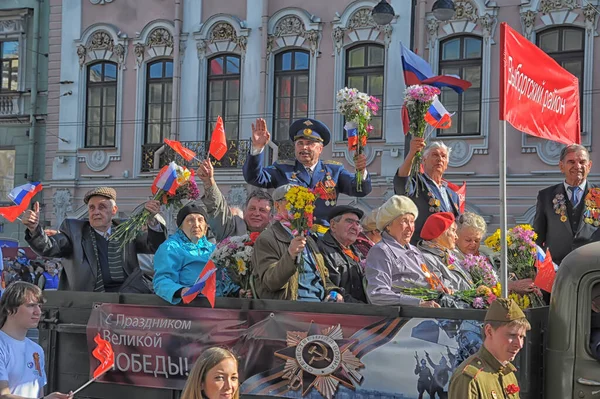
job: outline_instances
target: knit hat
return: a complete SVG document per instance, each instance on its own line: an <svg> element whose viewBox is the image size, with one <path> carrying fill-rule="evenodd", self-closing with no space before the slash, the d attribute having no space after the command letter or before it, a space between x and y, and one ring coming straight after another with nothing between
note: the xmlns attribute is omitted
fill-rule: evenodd
<svg viewBox="0 0 600 399"><path fill-rule="evenodd" d="M98 187L94 189L87 192L84 197L84 202L87 206L90 198L94 196L101 196L116 201L117 195L116 196L116 192L113 188L107 187Z"/></svg>
<svg viewBox="0 0 600 399"><path fill-rule="evenodd" d="M408 213L414 214L415 220L418 216L418 209L412 200L406 196L394 195L385 202L379 209L376 219L376 224L379 231L383 232L386 227L398 217Z"/></svg>
<svg viewBox="0 0 600 399"><path fill-rule="evenodd" d="M422 229L420 234L422 239L428 241L435 239L442 235L455 221L455 218L453 214L449 212L439 212L430 215L425 222Z"/></svg>
<svg viewBox="0 0 600 399"><path fill-rule="evenodd" d="M203 216L206 222L208 222L208 218L206 210L195 202L190 202L180 209L177 215L176 222L178 227L180 227L186 217L191 214L199 214Z"/></svg>
<svg viewBox="0 0 600 399"><path fill-rule="evenodd" d="M491 303L486 315L484 321L489 322L489 321L500 322L510 322L515 320L524 319L526 318L526 316L513 299L499 298Z"/></svg>

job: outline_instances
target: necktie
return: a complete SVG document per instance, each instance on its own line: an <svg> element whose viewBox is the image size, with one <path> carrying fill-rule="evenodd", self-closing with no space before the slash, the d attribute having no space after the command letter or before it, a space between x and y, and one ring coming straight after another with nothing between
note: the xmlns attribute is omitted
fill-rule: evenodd
<svg viewBox="0 0 600 399"><path fill-rule="evenodd" d="M306 170L310 178L311 177L312 179L313 171L311 168L306 168Z"/></svg>
<svg viewBox="0 0 600 399"><path fill-rule="evenodd" d="M576 186L569 186L568 189L571 193L571 202L575 208L578 205L579 201L578 195L580 190L580 187Z"/></svg>

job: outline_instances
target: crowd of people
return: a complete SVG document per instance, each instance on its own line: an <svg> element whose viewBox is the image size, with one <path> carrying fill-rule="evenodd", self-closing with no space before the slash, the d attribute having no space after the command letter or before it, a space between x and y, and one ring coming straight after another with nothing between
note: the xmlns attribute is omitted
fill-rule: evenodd
<svg viewBox="0 0 600 399"><path fill-rule="evenodd" d="M320 160L323 148L329 143L331 135L326 125L318 120L303 118L290 125L290 138L295 144L295 161L280 161L266 167L264 149L270 139L265 120L259 119L252 126L252 146L243 169L246 182L259 188L249 194L243 209L231 208L218 186L210 159L202 161L196 173L203 186L203 195L198 201L185 204L176 215L177 231L169 236L157 201L147 201L144 206L151 216L144 233L125 245L110 239L110 234L120 222L114 219L118 211L116 191L109 187L97 187L83 197L88 207L88 220L66 219L56 232L44 231L40 224L39 203L22 215L26 241L39 256L63 259L61 268L48 268L30 281L74 291L154 293L171 304L178 304L206 266L219 243L230 237L256 234L249 271L252 277L250 293L244 291L221 269L217 279L217 295L300 301L368 303L376 305L440 307L439 301L422 299L405 293L405 288L428 287L447 294L474 288L474 282L457 260L469 255L485 255L495 269L499 261L481 243L487 232L486 221L478 214L460 211L459 197L444 180L451 149L441 142L425 143L423 139L412 138L407 156L394 177L394 195L379 207L367 212L357 207L337 204L339 193L354 197L368 196L371 191L371 178L364 153L354 158L355 171L349 171L340 163ZM573 249L598 239L598 222L586 213L587 196L598 189L586 179L592 164L586 147L571 145L564 148L560 157L560 169L565 177L564 182L540 191L534 223L538 246L549 248L557 265ZM302 186L321 193L315 203L315 221L311 235L296 234L291 227L287 194L295 186ZM236 392L233 371L237 366L225 352L214 352L196 365L191 375L211 380L210 371L219 365L230 378L228 386ZM530 278L509 282L509 291L526 294L537 289ZM422 172L410 177L412 159L420 151L422 155ZM196 387L186 387L183 398L200 397ZM521 320L510 302L501 303L515 318ZM600 348L600 333L591 334L596 340L596 351ZM527 324L520 321L516 326L520 335ZM493 336L498 324L491 323L492 329L484 334ZM357 186L357 172L362 178ZM29 267L28 274L38 273ZM206 392L210 384L202 385Z"/></svg>

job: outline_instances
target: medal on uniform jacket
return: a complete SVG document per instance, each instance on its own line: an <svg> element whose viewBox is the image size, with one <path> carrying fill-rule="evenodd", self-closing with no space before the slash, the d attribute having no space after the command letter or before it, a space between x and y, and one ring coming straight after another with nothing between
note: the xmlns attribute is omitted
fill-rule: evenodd
<svg viewBox="0 0 600 399"><path fill-rule="evenodd" d="M584 222L593 226L598 227L600 226L600 188L590 188L585 198Z"/></svg>
<svg viewBox="0 0 600 399"><path fill-rule="evenodd" d="M314 191L318 194L319 198L323 200L327 206L334 206L336 202L336 198L337 194L335 189L336 185L334 181L330 180L330 175L328 180L327 178L325 182L319 181L316 185Z"/></svg>
<svg viewBox="0 0 600 399"><path fill-rule="evenodd" d="M560 221L564 223L565 222L567 221L566 211L567 209L566 204L566 200L564 194L560 193L554 197L553 201L553 208L556 214L560 216Z"/></svg>

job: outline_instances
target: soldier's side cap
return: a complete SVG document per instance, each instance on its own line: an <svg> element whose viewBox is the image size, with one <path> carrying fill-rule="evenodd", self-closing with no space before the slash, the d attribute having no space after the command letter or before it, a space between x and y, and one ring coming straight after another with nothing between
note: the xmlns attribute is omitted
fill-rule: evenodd
<svg viewBox="0 0 600 399"><path fill-rule="evenodd" d="M117 196L116 192L113 188L109 187L98 187L94 189L87 192L84 197L84 204L88 204L90 198L94 196L101 196L116 201Z"/></svg>
<svg viewBox="0 0 600 399"><path fill-rule="evenodd" d="M361 209L348 205L339 205L332 208L329 213L328 218L330 220L338 216L343 215L348 213L352 213L354 214L360 219L363 217L364 213Z"/></svg>
<svg viewBox="0 0 600 399"><path fill-rule="evenodd" d="M498 298L491 304L487 312L484 320L487 322L491 321L498 322L510 322L515 320L524 319L526 318L526 316L513 299Z"/></svg>
<svg viewBox="0 0 600 399"><path fill-rule="evenodd" d="M272 195L273 201L280 201L284 199L287 193L294 185L290 184L286 184L277 188L274 190Z"/></svg>
<svg viewBox="0 0 600 399"><path fill-rule="evenodd" d="M305 139L320 142L325 146L330 142L331 133L328 127L323 123L317 120L308 118L302 118L293 122L289 129L289 134L290 140L295 141L299 139Z"/></svg>

